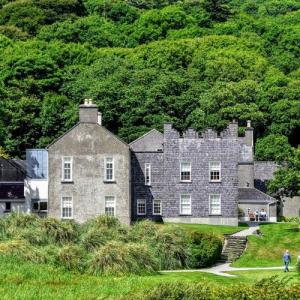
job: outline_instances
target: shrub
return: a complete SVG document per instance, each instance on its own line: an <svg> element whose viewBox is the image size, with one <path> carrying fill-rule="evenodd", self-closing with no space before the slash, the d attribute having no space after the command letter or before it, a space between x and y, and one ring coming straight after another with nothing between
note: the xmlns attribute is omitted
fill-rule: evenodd
<svg viewBox="0 0 300 300"><path fill-rule="evenodd" d="M35 263L42 263L46 261L46 259L42 252L40 250L33 247L27 242L23 240L9 240L11 241L1 242L0 245L0 254L3 255L12 255L18 258L26 260Z"/></svg>
<svg viewBox="0 0 300 300"><path fill-rule="evenodd" d="M77 226L74 222L70 221L61 221L51 218L46 218L41 220L41 225L45 233L52 242L57 243L62 245L62 244L76 241L78 237L79 231Z"/></svg>
<svg viewBox="0 0 300 300"><path fill-rule="evenodd" d="M83 249L76 245L66 245L59 251L58 256L58 260L66 269L71 270L79 270L79 271L83 270L84 266L84 253Z"/></svg>
<svg viewBox="0 0 300 300"><path fill-rule="evenodd" d="M155 239L155 238L157 234L157 226L154 222L147 220L142 220L144 221L139 221L137 222L130 228L128 236L131 241L148 241Z"/></svg>
<svg viewBox="0 0 300 300"><path fill-rule="evenodd" d="M144 244L140 244L116 242L109 242L104 246L94 253L94 255L88 263L89 272L95 275L122 275L131 273L134 274L143 274L152 273L158 269L158 265L154 255L151 251L148 246Z"/></svg>
<svg viewBox="0 0 300 300"><path fill-rule="evenodd" d="M180 228L176 226L161 226L157 232L156 237L154 241L155 242L154 246L157 250L157 254L160 260L160 265L161 269L174 269L188 267L190 263L191 255L190 247L187 234Z"/></svg>
<svg viewBox="0 0 300 300"><path fill-rule="evenodd" d="M84 232L85 232L92 229L96 229L111 228L117 229L121 227L121 225L119 221L116 217L106 215L102 215L95 218L91 219L84 224L83 223L82 230Z"/></svg>
<svg viewBox="0 0 300 300"><path fill-rule="evenodd" d="M140 299L147 300L216 300L229 299L233 300L248 299L261 299L268 300L281 299L290 300L299 298L300 288L299 284L290 285L284 280L280 280L276 277L272 277L258 282L253 285L247 285L243 284L222 286L211 283L209 285L205 282L196 283L169 282L161 283L142 294Z"/></svg>
<svg viewBox="0 0 300 300"><path fill-rule="evenodd" d="M193 267L199 268L200 267L205 267L209 266L213 264L217 261L221 254L222 250L222 241L217 237L211 234L208 234L196 232L192 232L191 235L192 249L193 263Z"/></svg>
<svg viewBox="0 0 300 300"><path fill-rule="evenodd" d="M5 222L7 228L18 228L16 229L23 228L36 227L38 224L40 220L37 216L33 214L17 213L11 213L10 215L6 217Z"/></svg>
<svg viewBox="0 0 300 300"><path fill-rule="evenodd" d="M47 237L43 229L39 227L35 228L33 227L31 228L27 228L21 229L14 233L14 238L19 239L23 239L30 243L32 245L45 245L49 242Z"/></svg>
<svg viewBox="0 0 300 300"><path fill-rule="evenodd" d="M113 239L117 239L118 234L116 231L108 229L109 228L104 228L100 229L91 229L87 232L82 235L81 242L84 248L89 251L94 250L105 244L109 241Z"/></svg>

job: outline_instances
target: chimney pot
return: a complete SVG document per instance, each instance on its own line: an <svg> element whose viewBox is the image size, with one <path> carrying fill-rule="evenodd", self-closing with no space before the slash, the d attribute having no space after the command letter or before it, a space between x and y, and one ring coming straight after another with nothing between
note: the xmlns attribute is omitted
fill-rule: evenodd
<svg viewBox="0 0 300 300"><path fill-rule="evenodd" d="M251 128L251 120L247 120L247 128Z"/></svg>
<svg viewBox="0 0 300 300"><path fill-rule="evenodd" d="M79 116L80 122L85 123L97 123L99 122L98 111L97 105L96 105L92 103L92 99L84 99L84 104L80 105L79 108Z"/></svg>

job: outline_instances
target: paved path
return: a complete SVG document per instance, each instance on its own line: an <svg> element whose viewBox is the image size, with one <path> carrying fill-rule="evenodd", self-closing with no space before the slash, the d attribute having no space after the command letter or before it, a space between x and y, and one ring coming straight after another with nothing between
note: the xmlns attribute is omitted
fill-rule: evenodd
<svg viewBox="0 0 300 300"><path fill-rule="evenodd" d="M240 231L231 235L232 236L241 237L245 237L249 235L253 235L258 229L259 231L259 226L257 225L250 226L252 225L250 225L247 229Z"/></svg>
<svg viewBox="0 0 300 300"><path fill-rule="evenodd" d="M230 263L225 263L223 264L219 264L212 267L208 268L189 270L175 270L161 271L161 273L182 272L202 272L209 273L221 276L230 277L236 277L236 275L230 274L226 272L237 271L242 271L263 270L284 270L284 266L278 267L252 267L254 268L244 267L238 268L230 266ZM260 227L256 223L252 224L250 223L248 228L246 229L231 235L232 236L236 236L245 237L249 235L253 235L259 228ZM294 267L289 267L292 268Z"/></svg>
<svg viewBox="0 0 300 300"><path fill-rule="evenodd" d="M173 270L161 271L161 273L170 273L174 272L179 273L199 272L210 273L216 275L228 277L237 277L236 275L230 274L226 272L238 271L242 271L269 270L284 270L284 266L278 267L252 267L254 268L244 267L238 268L230 266L230 263L224 263L226 264L221 264L208 268L189 270ZM294 267L289 267L292 268Z"/></svg>

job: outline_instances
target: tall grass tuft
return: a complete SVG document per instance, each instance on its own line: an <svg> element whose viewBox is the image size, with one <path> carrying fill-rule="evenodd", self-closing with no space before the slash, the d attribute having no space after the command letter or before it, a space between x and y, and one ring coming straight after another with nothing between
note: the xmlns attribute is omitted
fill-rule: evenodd
<svg viewBox="0 0 300 300"><path fill-rule="evenodd" d="M128 244L121 242L109 242L104 246L97 250L91 259L88 263L89 273L96 275L113 275L136 274L140 275L143 274L149 274L155 272L158 268L158 263L153 252L149 248L147 245L143 244L128 243Z"/></svg>
<svg viewBox="0 0 300 300"><path fill-rule="evenodd" d="M191 260L191 253L188 236L187 236L186 232L177 226L162 226L158 229L155 241L155 246L157 250L157 254L160 260L161 269L175 269L189 267Z"/></svg>
<svg viewBox="0 0 300 300"><path fill-rule="evenodd" d="M65 246L61 248L58 254L58 260L66 269L71 270L83 271L84 267L84 258L85 254L83 249L80 246L76 245L71 245L71 244Z"/></svg>
<svg viewBox="0 0 300 300"><path fill-rule="evenodd" d="M66 243L74 242L78 239L79 235L79 231L78 226L75 222L71 221L60 221L53 218L45 218L41 220L41 225L46 235L48 236L49 240L60 245L62 245Z"/></svg>
<svg viewBox="0 0 300 300"><path fill-rule="evenodd" d="M42 263L46 261L46 258L40 250L32 246L27 242L23 240L8 240L10 241L1 242L0 245L0 254L3 255L11 255L31 262L36 263Z"/></svg>

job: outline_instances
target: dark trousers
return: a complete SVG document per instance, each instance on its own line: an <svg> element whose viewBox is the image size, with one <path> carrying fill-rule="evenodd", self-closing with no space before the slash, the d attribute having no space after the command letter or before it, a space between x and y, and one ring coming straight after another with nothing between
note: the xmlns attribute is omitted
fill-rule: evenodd
<svg viewBox="0 0 300 300"><path fill-rule="evenodd" d="M289 272L288 265L289 265L289 261L286 261L284 262L285 266L284 272L285 270L285 272Z"/></svg>

